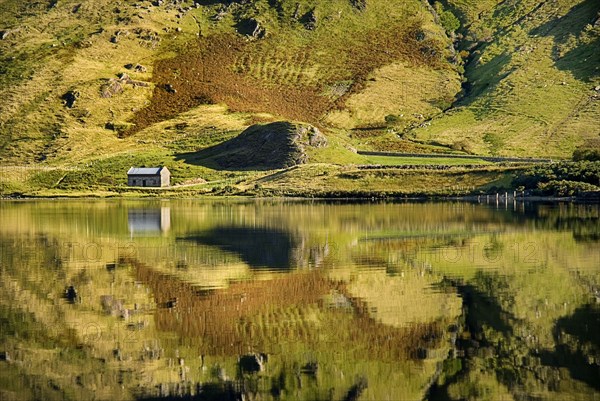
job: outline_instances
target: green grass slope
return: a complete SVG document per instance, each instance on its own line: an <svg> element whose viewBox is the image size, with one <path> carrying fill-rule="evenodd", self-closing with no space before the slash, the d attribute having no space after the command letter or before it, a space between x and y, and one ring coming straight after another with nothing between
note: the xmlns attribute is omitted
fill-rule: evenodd
<svg viewBox="0 0 600 401"><path fill-rule="evenodd" d="M463 19L461 54L468 59L462 96L451 110L434 118L429 126L417 129L412 133L420 140L450 145L459 144L473 153L505 155L532 155L556 157L569 157L575 148L600 135L600 93L597 88L600 83L600 25L598 21L600 6L597 1L505 1L501 2L489 1L449 0L449 7Z"/></svg>

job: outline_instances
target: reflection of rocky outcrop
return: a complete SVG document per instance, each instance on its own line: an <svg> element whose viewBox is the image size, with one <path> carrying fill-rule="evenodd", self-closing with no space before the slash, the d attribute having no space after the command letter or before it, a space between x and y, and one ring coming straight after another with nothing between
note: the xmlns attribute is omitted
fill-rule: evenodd
<svg viewBox="0 0 600 401"><path fill-rule="evenodd" d="M190 241L205 245L215 246L224 251L237 254L242 260L253 268L284 269L298 268L321 265L330 252L329 243L315 245L311 244L299 234L293 234L287 231L265 227L221 226L208 231L194 234L179 238L179 240Z"/></svg>
<svg viewBox="0 0 600 401"><path fill-rule="evenodd" d="M296 241L290 233L285 231L260 227L254 228L229 226L231 227L217 227L205 233L200 233L188 236L182 239L195 242L206 245L216 246L226 251L237 253L241 259L252 267L257 268L288 269L293 267L292 254L292 250L296 245Z"/></svg>

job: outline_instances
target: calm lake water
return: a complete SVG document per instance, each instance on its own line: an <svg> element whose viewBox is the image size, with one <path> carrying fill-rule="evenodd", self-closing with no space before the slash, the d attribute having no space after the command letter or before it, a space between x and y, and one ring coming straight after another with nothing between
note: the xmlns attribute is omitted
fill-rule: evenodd
<svg viewBox="0 0 600 401"><path fill-rule="evenodd" d="M0 201L0 399L88 400L175 399L241 400L600 400L600 223L598 206L565 204L363 203L260 200L239 201L171 200L134 201L114 200L73 201Z"/></svg>

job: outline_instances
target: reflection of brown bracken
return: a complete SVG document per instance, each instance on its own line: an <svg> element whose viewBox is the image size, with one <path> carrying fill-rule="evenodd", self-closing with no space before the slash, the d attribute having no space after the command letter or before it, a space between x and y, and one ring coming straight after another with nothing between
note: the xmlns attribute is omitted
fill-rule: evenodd
<svg viewBox="0 0 600 401"><path fill-rule="evenodd" d="M201 346L200 352L212 355L240 355L267 341L274 343L285 341L319 342L319 330L325 330L335 336L332 341L352 343L352 350L366 357L388 360L403 358L415 359L421 356L422 350L439 346L442 335L442 324L437 322L415 325L404 328L391 327L377 321L369 315L369 307L364 301L349 298L355 312L351 314L342 311L324 310L325 321L314 327L307 326L300 322L288 322L275 329L253 323L258 320L273 322L276 326L278 319L286 314L286 309L311 305L321 305L324 296L334 290L345 293L345 285L329 280L320 271L290 273L268 280L261 280L233 283L226 289L213 290L202 293L191 285L166 274L157 272L141 263L130 261L135 267L137 279L149 285L153 292L158 307L155 318L156 324L160 330L176 332Z"/></svg>
<svg viewBox="0 0 600 401"><path fill-rule="evenodd" d="M333 287L333 283L317 272L290 274L264 281L248 281L231 284L227 289L213 290L200 294L196 288L171 276L156 272L142 264L135 263L137 274L137 278L151 287L157 304L156 323L159 330L176 331L189 338L202 337L203 343L209 347L211 353L236 355L247 351L251 340L247 335L238 332L242 326L241 322L261 314L293 305L308 305L316 303ZM176 299L174 307L168 309L169 303Z"/></svg>
<svg viewBox="0 0 600 401"><path fill-rule="evenodd" d="M151 104L137 113L132 121L137 131L188 110L201 104L224 103L233 111L268 113L291 120L307 122L317 125L328 110L343 107L345 100L350 94L361 90L369 73L395 60L403 60L409 63L440 67L441 53L436 41L431 39L417 41L417 33L420 29L419 22L402 26L392 26L364 32L344 49L344 54L327 62L332 65L321 66L320 82L306 83L292 80L279 83L277 78L261 79L248 74L249 66L245 64L249 54L260 55L273 50L268 40L248 42L240 36L231 34L215 35L192 44L191 49L171 59L158 61L155 65L153 80L156 85ZM339 80L349 80L353 83L349 91L337 99L328 97L325 93L325 87ZM306 53L295 57L309 64L312 57L317 57L309 46L299 51Z"/></svg>

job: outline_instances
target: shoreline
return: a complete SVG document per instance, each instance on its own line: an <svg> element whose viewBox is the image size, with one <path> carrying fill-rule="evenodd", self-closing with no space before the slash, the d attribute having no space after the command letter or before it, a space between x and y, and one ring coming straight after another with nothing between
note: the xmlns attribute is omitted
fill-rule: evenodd
<svg viewBox="0 0 600 401"><path fill-rule="evenodd" d="M495 205L499 205L515 203L545 203L600 204L598 199L586 199L575 196L562 197L558 196L544 196L534 195L499 197L490 194L489 198L485 195L456 195L382 194L338 193L334 195L280 194L265 195L251 194L243 194L217 195L208 193L191 195L155 194L146 194L135 196L116 194L89 194L34 195L20 194L16 196L0 196L0 201L70 200L136 200L140 201L149 200L191 200L195 199L202 200L267 200L290 201L336 201L359 202L396 202L400 201L411 202L444 202L453 201Z"/></svg>

